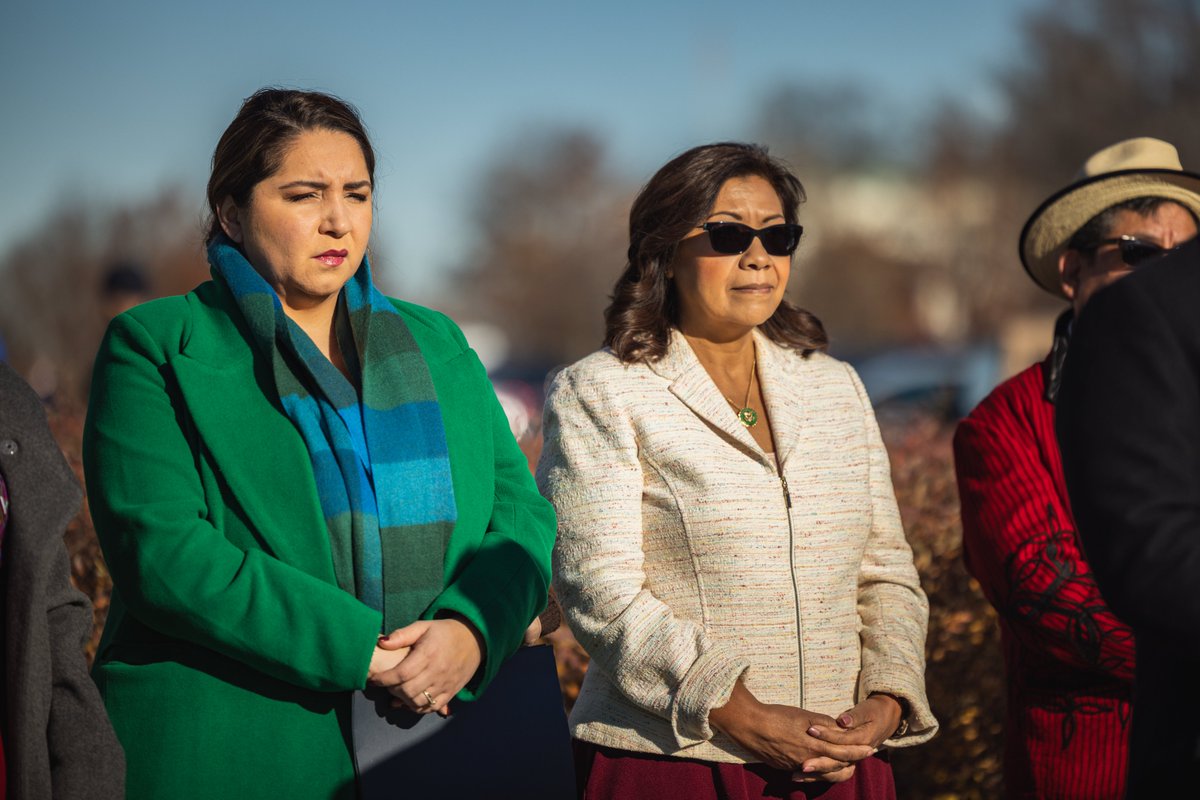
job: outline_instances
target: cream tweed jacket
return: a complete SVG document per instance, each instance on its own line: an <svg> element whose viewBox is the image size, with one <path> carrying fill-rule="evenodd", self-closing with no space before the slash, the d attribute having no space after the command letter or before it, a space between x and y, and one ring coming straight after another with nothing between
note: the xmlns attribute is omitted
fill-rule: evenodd
<svg viewBox="0 0 1200 800"><path fill-rule="evenodd" d="M755 331L758 369L780 462L760 448L737 418L682 335L673 330L667 354L656 363L624 365L606 349L561 370L549 388L537 482L558 512L559 534L554 553L554 586L571 628L593 659L570 719L573 737L607 747L723 762L759 760L708 725L708 712L726 702L739 675L759 700L837 715L874 691L903 697L910 706L908 735L887 743L899 747L926 741L937 731L924 688L924 653L928 608L900 522L887 457L867 395L853 368L821 353L804 358Z"/></svg>

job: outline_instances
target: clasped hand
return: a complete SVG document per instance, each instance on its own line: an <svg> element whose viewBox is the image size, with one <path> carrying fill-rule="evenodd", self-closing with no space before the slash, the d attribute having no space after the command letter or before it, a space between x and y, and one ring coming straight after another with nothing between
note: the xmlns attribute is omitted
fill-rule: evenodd
<svg viewBox="0 0 1200 800"><path fill-rule="evenodd" d="M467 683L478 669L483 657L483 640L473 626L457 618L418 621L394 631L377 642L368 673L368 683L386 688L394 697L392 707L406 707L418 713L437 712L443 716L449 716L448 703Z"/></svg>
<svg viewBox="0 0 1200 800"><path fill-rule="evenodd" d="M810 726L806 732L811 737L836 745L865 745L870 747L873 754L879 746L894 733L899 726L903 711L897 700L887 694L873 694L841 715L831 724L823 722ZM837 760L825 757L819 757L804 761L795 776L797 780L812 780L814 775L820 780L833 780L828 776L842 768Z"/></svg>
<svg viewBox="0 0 1200 800"><path fill-rule="evenodd" d="M817 781L842 782L853 777L856 763L872 755L899 723L900 711L898 702L888 696L872 696L835 719L827 715L790 706L762 704L739 680L727 704L710 712L709 722L768 765L782 769L794 770L794 780L805 782ZM892 715L887 703L894 707L894 718L888 727Z"/></svg>

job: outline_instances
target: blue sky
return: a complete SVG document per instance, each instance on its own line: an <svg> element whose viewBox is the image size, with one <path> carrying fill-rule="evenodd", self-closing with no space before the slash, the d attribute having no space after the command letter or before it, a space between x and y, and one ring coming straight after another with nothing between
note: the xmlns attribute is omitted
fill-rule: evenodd
<svg viewBox="0 0 1200 800"><path fill-rule="evenodd" d="M495 153L535 126L588 126L609 144L613 165L639 182L675 152L709 140L750 137L764 95L781 84L859 84L896 118L899 131L943 96L956 96L984 114L1002 114L992 78L995 70L1018 56L1020 15L1043 0L910 0L906 2L633 2L382 3L226 0L196 2L10 0L0 36L0 93L6 114L0 128L0 173L8 190L0 193L0 254L62 201L131 202L167 183L179 184L201 205L211 149L243 98L262 85L274 84L332 91L359 106L379 154L376 235L384 241L397 272L389 286L419 295L436 289L439 275L468 248L473 184Z"/></svg>

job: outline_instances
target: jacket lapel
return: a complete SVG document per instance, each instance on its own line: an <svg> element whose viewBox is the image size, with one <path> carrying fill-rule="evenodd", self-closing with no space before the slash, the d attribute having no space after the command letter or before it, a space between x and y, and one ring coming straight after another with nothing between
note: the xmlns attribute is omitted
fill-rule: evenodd
<svg viewBox="0 0 1200 800"><path fill-rule="evenodd" d="M281 409L269 369L260 362L235 322L233 303L223 288L211 282L191 297L193 328L181 355L174 360L175 375L202 444L267 552L314 575L332 579L332 558L324 516L317 493L310 457L297 430Z"/></svg>
<svg viewBox="0 0 1200 800"><path fill-rule="evenodd" d="M697 358L684 336L672 327L666 355L650 365L651 369L661 376L671 381L670 390L673 394L716 432L758 460L766 462L768 458L754 440L747 429L739 422L730 404L722 395L709 374Z"/></svg>
<svg viewBox="0 0 1200 800"><path fill-rule="evenodd" d="M806 422L806 409L810 407L806 397L808 388L801 375L796 374L794 365L799 356L775 343L757 329L754 333L758 357L758 366L761 387L776 449L776 457L781 469L786 469L791 455L797 448Z"/></svg>

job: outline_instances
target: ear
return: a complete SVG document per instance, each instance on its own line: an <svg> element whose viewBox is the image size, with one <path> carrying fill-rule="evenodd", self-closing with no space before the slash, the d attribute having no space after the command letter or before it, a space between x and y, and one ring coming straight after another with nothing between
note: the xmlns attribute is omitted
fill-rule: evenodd
<svg viewBox="0 0 1200 800"><path fill-rule="evenodd" d="M243 235L240 217L240 210L231 196L225 198L218 207L217 212L218 220L225 234L233 241L238 244L242 243Z"/></svg>
<svg viewBox="0 0 1200 800"><path fill-rule="evenodd" d="M1080 275L1085 262L1085 257L1079 250L1069 249L1059 256L1058 265L1060 284L1063 293L1069 300L1074 300L1077 292Z"/></svg>

